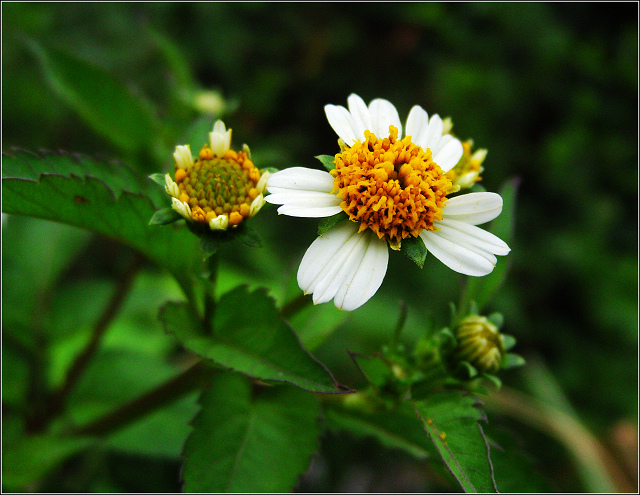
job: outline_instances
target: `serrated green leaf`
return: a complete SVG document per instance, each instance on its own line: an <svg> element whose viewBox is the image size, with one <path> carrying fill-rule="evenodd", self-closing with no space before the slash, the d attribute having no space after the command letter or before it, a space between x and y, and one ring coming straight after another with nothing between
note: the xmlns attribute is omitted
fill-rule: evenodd
<svg viewBox="0 0 640 495"><path fill-rule="evenodd" d="M195 237L182 230L165 226L149 226L149 221L156 212L150 197L155 197L162 201L166 195L147 178L141 178L130 169L116 163L106 163L84 156L61 155L55 154L35 155L20 151L12 155L3 155L3 184L2 207L4 213L29 216L64 223L96 232L115 239L136 249L173 274L186 292L190 286L189 274L195 269L201 258Z"/></svg>
<svg viewBox="0 0 640 495"><path fill-rule="evenodd" d="M97 67L57 49L44 47L33 40L27 40L27 45L37 57L44 72L47 81L56 94L78 113L93 129L108 139L119 148L127 152L133 152L150 147L157 140L157 133L151 111L140 99L132 94L119 82L108 73Z"/></svg>
<svg viewBox="0 0 640 495"><path fill-rule="evenodd" d="M314 157L319 160L325 168L329 171L333 170L335 167L335 157L330 155L319 155Z"/></svg>
<svg viewBox="0 0 640 495"><path fill-rule="evenodd" d="M149 222L149 225L167 225L175 222L184 218L176 211L170 207L156 211L153 216Z"/></svg>
<svg viewBox="0 0 640 495"><path fill-rule="evenodd" d="M185 492L229 493L233 492L262 493L291 491L299 478L307 469L312 455L318 447L319 425L318 421L319 411L317 399L311 394L290 386L265 387L254 391L248 380L240 375L231 373L223 373L214 379L209 388L200 396L201 410L192 423L193 432L186 442L184 450L185 461L182 472Z"/></svg>
<svg viewBox="0 0 640 495"><path fill-rule="evenodd" d="M507 369L524 365L526 362L524 358L517 354L511 353L506 353L503 358L501 364L501 369Z"/></svg>
<svg viewBox="0 0 640 495"><path fill-rule="evenodd" d="M411 237L402 240L401 246L401 250L403 254L404 254L421 268L423 268L426 257L428 252L426 247L424 243L420 237Z"/></svg>
<svg viewBox="0 0 640 495"><path fill-rule="evenodd" d="M93 440L85 437L58 437L49 435L23 437L15 443L8 445L3 444L2 467L2 481L3 489L20 492L24 490L54 469L66 459L75 454L80 452L89 446Z"/></svg>
<svg viewBox="0 0 640 495"><path fill-rule="evenodd" d="M418 459L424 459L438 454L425 434L421 424L411 407L408 403L403 403L399 409L387 411L383 410L365 414L355 410L330 408L325 411L325 421L330 429L347 431L358 437L372 437L388 448L395 448L400 449L412 455Z"/></svg>
<svg viewBox="0 0 640 495"><path fill-rule="evenodd" d="M512 256L499 257L495 268L490 274L483 277L468 277L461 299L460 309L468 308L471 301L477 302L477 311L482 311L483 307L487 304L504 281L511 263ZM516 196L520 181L517 177L504 183L499 192L503 200L503 208L501 214L493 220L488 231L492 233L510 245L513 238L515 219Z"/></svg>
<svg viewBox="0 0 640 495"><path fill-rule="evenodd" d="M345 212L341 212L331 216L323 218L320 222L318 228L318 235L321 236L330 229L348 218L348 216Z"/></svg>
<svg viewBox="0 0 640 495"><path fill-rule="evenodd" d="M259 379L291 383L307 390L320 393L340 393L350 390L338 384L329 371L301 346L299 339L287 324L280 318L273 299L267 296L265 289L259 289L250 293L246 286L240 286L222 296L216 307L212 335L206 335L201 331L202 325L186 304L168 303L161 308L160 318L168 332L174 335L183 346L206 359L211 360L225 367Z"/></svg>
<svg viewBox="0 0 640 495"><path fill-rule="evenodd" d="M486 420L484 413L478 408L476 399L468 395L463 395L457 391L439 393L421 401L413 401L414 408L424 427L446 465L465 491L474 493L481 492L497 492L492 465L490 459L490 449L479 421Z"/></svg>

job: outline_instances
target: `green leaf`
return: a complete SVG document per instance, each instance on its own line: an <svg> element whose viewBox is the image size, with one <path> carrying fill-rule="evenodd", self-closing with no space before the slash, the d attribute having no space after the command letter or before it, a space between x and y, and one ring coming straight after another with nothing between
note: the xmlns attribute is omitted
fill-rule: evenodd
<svg viewBox="0 0 640 495"><path fill-rule="evenodd" d="M229 368L259 379L292 383L306 390L321 393L342 393L350 390L338 383L327 369L302 347L298 338L291 328L280 318L273 299L267 296L265 288L250 293L246 286L240 286L222 296L216 307L212 335L204 335L203 326L196 316L186 304L169 302L161 308L160 317L167 332L173 334L184 347L201 356Z"/></svg>
<svg viewBox="0 0 640 495"><path fill-rule="evenodd" d="M318 235L321 236L330 229L348 218L348 216L345 212L341 212L331 216L323 218L320 222L318 228Z"/></svg>
<svg viewBox="0 0 640 495"><path fill-rule="evenodd" d="M422 269L428 252L426 247L424 243L420 237L411 237L402 240L401 247L401 251L410 259L414 262Z"/></svg>
<svg viewBox="0 0 640 495"><path fill-rule="evenodd" d="M408 403L404 403L398 410L383 410L370 413L365 413L355 410L330 408L325 411L325 420L328 427L334 430L342 430L347 431L358 437L372 437L388 448L395 448L400 449L412 455L418 459L424 459L437 454L432 444L424 433L420 421L416 419L414 412Z"/></svg>
<svg viewBox="0 0 640 495"><path fill-rule="evenodd" d="M477 311L482 311L483 307L487 304L503 283L506 278L508 270L511 264L512 254L504 257L500 256L495 268L490 274L483 277L468 277L462 296L460 307L461 311L465 310L473 300L477 302ZM499 193L503 199L503 209L500 215L492 221L489 231L510 245L513 239L515 220L516 194L520 182L520 178L513 178L505 183L500 190Z"/></svg>
<svg viewBox="0 0 640 495"><path fill-rule="evenodd" d="M173 208L169 207L156 211L153 216L149 222L149 225L167 225L175 222L184 218L176 211Z"/></svg>
<svg viewBox="0 0 640 495"><path fill-rule="evenodd" d="M185 492L208 492L229 493L233 492L262 493L292 491L298 479L307 469L312 455L318 447L320 428L318 421L319 411L317 399L311 394L290 386L252 388L248 380L239 374L223 373L212 381L210 388L203 392L200 402L202 409L192 423L194 429L184 448L185 461L182 472Z"/></svg>
<svg viewBox="0 0 640 495"><path fill-rule="evenodd" d="M76 438L69 438L43 435L24 437L12 445L3 445L2 468L2 481L3 489L14 491L21 491L32 485L50 472L71 456L80 452L88 447L94 441L88 437Z"/></svg>
<svg viewBox="0 0 640 495"><path fill-rule="evenodd" d="M457 391L439 393L420 401L413 401L415 410L425 429L448 468L461 485L465 492L496 492L497 488L495 483L492 465L489 455L490 449L479 421L486 420L484 413L477 407L478 403L474 397L467 395L463 395Z"/></svg>
<svg viewBox="0 0 640 495"><path fill-rule="evenodd" d="M381 387L386 384L392 373L389 364L380 356L363 356L352 353L350 355L359 369L363 374L368 382L377 387Z"/></svg>
<svg viewBox="0 0 640 495"><path fill-rule="evenodd" d="M73 57L62 51L52 48L46 49L33 40L26 40L27 45L36 56L40 63L47 81L56 94L78 113L94 130L101 134L119 148L127 152L134 152L148 148L157 140L157 132L152 113L148 107L142 103L141 98L133 95L124 86L105 71L80 59Z"/></svg>
<svg viewBox="0 0 640 495"><path fill-rule="evenodd" d="M50 154L36 155L17 150L13 155L3 155L2 206L4 213L29 216L63 223L90 230L115 239L138 250L174 275L186 292L191 284L189 275L199 263L201 257L195 237L174 227L148 225L155 212L151 198L166 202L166 194L147 178L138 176L129 168L119 164L103 162L89 157L64 154Z"/></svg>
<svg viewBox="0 0 640 495"><path fill-rule="evenodd" d="M319 155L314 157L319 160L325 168L329 171L333 170L335 167L335 157L330 155Z"/></svg>

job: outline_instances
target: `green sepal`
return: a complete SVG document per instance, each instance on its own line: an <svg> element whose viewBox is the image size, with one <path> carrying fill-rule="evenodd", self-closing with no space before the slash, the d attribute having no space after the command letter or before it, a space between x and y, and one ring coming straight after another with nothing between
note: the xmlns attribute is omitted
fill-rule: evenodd
<svg viewBox="0 0 640 495"><path fill-rule="evenodd" d="M500 378L495 375L484 373L482 373L481 376L489 381L494 384L497 389L500 389L502 385L502 382Z"/></svg>
<svg viewBox="0 0 640 495"><path fill-rule="evenodd" d="M152 181L159 185L163 187L165 187L166 183L166 174L159 173L155 173L148 176Z"/></svg>
<svg viewBox="0 0 640 495"><path fill-rule="evenodd" d="M251 247L262 247L262 243L261 239L259 235L255 230L251 228L246 226L241 226L236 234L237 239L245 245Z"/></svg>
<svg viewBox="0 0 640 495"><path fill-rule="evenodd" d="M318 227L318 235L321 236L329 230L335 226L348 218L348 215L343 211L331 216L323 218L320 223Z"/></svg>
<svg viewBox="0 0 640 495"><path fill-rule="evenodd" d="M263 172L275 173L279 171L279 169L274 167L267 167L263 169L260 169L262 173Z"/></svg>
<svg viewBox="0 0 640 495"><path fill-rule="evenodd" d="M503 343L505 351L509 351L511 349L515 346L517 341L516 341L515 337L512 336L507 334L501 334L503 339Z"/></svg>
<svg viewBox="0 0 640 495"><path fill-rule="evenodd" d="M327 170L328 171L335 169L335 157L330 155L319 155L314 158L318 159Z"/></svg>
<svg viewBox="0 0 640 495"><path fill-rule="evenodd" d="M507 369L524 365L526 363L525 359L521 356L517 354L511 353L506 353L503 358L501 364L500 369Z"/></svg>
<svg viewBox="0 0 640 495"><path fill-rule="evenodd" d="M477 376L478 374L478 370L472 365L467 361L463 361L459 362L458 367L462 372L465 376L465 379L471 379Z"/></svg>
<svg viewBox="0 0 640 495"><path fill-rule="evenodd" d="M402 240L401 245L401 250L406 256L417 264L422 269L428 252L426 247L423 241L418 237L411 237Z"/></svg>
<svg viewBox="0 0 640 495"><path fill-rule="evenodd" d="M203 250L205 255L205 259L217 252L221 243L236 240L236 239L245 245L251 247L262 247L262 242L260 237L256 231L242 223L238 226L229 228L226 230L211 230L207 223L187 222L187 225L192 232L200 238L200 245Z"/></svg>
<svg viewBox="0 0 640 495"><path fill-rule="evenodd" d="M504 318L502 314L498 312L494 312L486 318L492 323L499 329L502 327L504 322Z"/></svg>
<svg viewBox="0 0 640 495"><path fill-rule="evenodd" d="M169 207L156 211L149 222L149 225L167 225L175 222L184 218L176 211L173 208Z"/></svg>

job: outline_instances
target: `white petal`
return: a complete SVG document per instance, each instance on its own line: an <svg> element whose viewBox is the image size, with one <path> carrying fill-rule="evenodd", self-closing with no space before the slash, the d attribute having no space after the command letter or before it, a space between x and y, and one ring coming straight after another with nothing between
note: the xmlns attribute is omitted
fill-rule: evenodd
<svg viewBox="0 0 640 495"><path fill-rule="evenodd" d="M458 139L452 138L445 146L441 148L434 154L433 159L440 167L445 174L447 172L456 165L462 156L463 152L463 148L461 143Z"/></svg>
<svg viewBox="0 0 640 495"><path fill-rule="evenodd" d="M192 220L191 215L191 211L190 206L186 203L181 201L174 197L172 197L172 208L185 218L190 221Z"/></svg>
<svg viewBox="0 0 640 495"><path fill-rule="evenodd" d="M342 200L336 196L332 194L314 191L300 191L284 190L280 192L273 193L266 197L266 201L272 204L278 204L282 205L278 210L278 214L283 214L291 216L316 218L330 216L342 211L340 204Z"/></svg>
<svg viewBox="0 0 640 495"><path fill-rule="evenodd" d="M351 311L361 306L365 303L375 294L382 283L387 270L389 253L386 241L380 239L372 232L368 230L359 234L368 236L364 249L364 256L361 256L361 260L350 280L342 284L337 293L334 300L335 305L340 309Z"/></svg>
<svg viewBox="0 0 640 495"><path fill-rule="evenodd" d="M371 114L372 126L371 131L379 138L389 137L389 126L392 125L398 129L398 138L402 138L402 125L396 108L388 101L384 99L374 99L369 105L369 110Z"/></svg>
<svg viewBox="0 0 640 495"><path fill-rule="evenodd" d="M372 128L371 114L362 98L355 94L351 94L348 99L348 106L351 117L352 128L356 137L361 141L364 141L364 131Z"/></svg>
<svg viewBox="0 0 640 495"><path fill-rule="evenodd" d="M426 150L428 147L435 154L434 150L442 136L442 132L443 124L441 119L438 114L433 114L429 120L428 126L424 127L419 136L416 136L416 140L412 141L416 144Z"/></svg>
<svg viewBox="0 0 640 495"><path fill-rule="evenodd" d="M221 214L210 220L209 225L211 230L227 230L228 226L228 216L224 214Z"/></svg>
<svg viewBox="0 0 640 495"><path fill-rule="evenodd" d="M269 178L272 174L268 171L264 171L266 172L263 172L256 186L256 188L260 194L264 193L266 188L267 182Z"/></svg>
<svg viewBox="0 0 640 495"><path fill-rule="evenodd" d="M168 172L165 176L165 189L167 193L173 197L177 198L180 195L178 186L173 180Z"/></svg>
<svg viewBox="0 0 640 495"><path fill-rule="evenodd" d="M255 215L264 205L266 201L263 195L259 194L252 202L250 206L250 212L249 216L251 217Z"/></svg>
<svg viewBox="0 0 640 495"><path fill-rule="evenodd" d="M307 250L301 262L297 275L297 280L300 287L306 293L312 293L317 285L322 281L327 273L331 268L331 263L334 258L346 258L358 239L353 237L357 234L358 226L356 223L348 221L339 224L325 233L314 241ZM347 242L352 238L351 243Z"/></svg>
<svg viewBox="0 0 640 495"><path fill-rule="evenodd" d="M446 266L455 271L470 276L482 276L486 275L492 271L495 265L488 260L483 256L474 251L453 242L438 235L438 231L430 231L424 230L419 234L422 239L427 249Z"/></svg>
<svg viewBox="0 0 640 495"><path fill-rule="evenodd" d="M333 299L338 309L353 310L365 303L377 290L382 282L387 268L388 254L386 242L377 238L374 233L369 231L358 233L358 225L352 222L343 222L316 239L305 253L298 272L298 283L305 293L313 293L313 301L317 304L327 302Z"/></svg>
<svg viewBox="0 0 640 495"><path fill-rule="evenodd" d="M213 131L209 134L210 140L210 147L214 155L219 156L223 156L230 148L232 129L226 130L225 124L220 119L214 124Z"/></svg>
<svg viewBox="0 0 640 495"><path fill-rule="evenodd" d="M410 111L406 124L406 135L412 137L412 143L422 146L417 141L418 138L423 131L423 129L425 133L428 126L429 120L427 112L421 107L416 105Z"/></svg>
<svg viewBox="0 0 640 495"><path fill-rule="evenodd" d="M503 205L503 200L499 194L490 192L479 192L464 194L447 200L443 209L443 220L455 220L465 222L472 225L477 225L485 223L495 218L501 213Z"/></svg>
<svg viewBox="0 0 640 495"><path fill-rule="evenodd" d="M328 172L301 167L293 167L271 174L267 181L267 189L270 193L274 188L282 189L306 191L318 191L328 193L332 191L334 178Z"/></svg>
<svg viewBox="0 0 640 495"><path fill-rule="evenodd" d="M341 106L331 105L329 104L324 107L327 118L329 123L336 133L348 146L352 146L356 140L364 140L364 135L358 138L352 127L352 122L351 115L347 109Z"/></svg>
<svg viewBox="0 0 640 495"><path fill-rule="evenodd" d="M443 220L434 222L440 228L439 232L454 242L469 248L473 246L485 252L505 256L511 251L507 244L498 237L487 231L476 226L463 222L452 220Z"/></svg>
<svg viewBox="0 0 640 495"><path fill-rule="evenodd" d="M189 145L178 145L173 155L176 163L178 167L188 171L194 163L192 154Z"/></svg>

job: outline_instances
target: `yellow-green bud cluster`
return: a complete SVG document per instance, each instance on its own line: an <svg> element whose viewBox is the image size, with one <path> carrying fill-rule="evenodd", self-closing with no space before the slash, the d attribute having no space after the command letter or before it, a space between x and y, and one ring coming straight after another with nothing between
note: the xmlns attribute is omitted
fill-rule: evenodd
<svg viewBox="0 0 640 495"><path fill-rule="evenodd" d="M472 315L461 320L455 328L454 332L458 345L457 349L453 356L456 361L466 361L475 367L478 371L491 374L499 370L505 351L504 340L497 327L484 316Z"/></svg>

